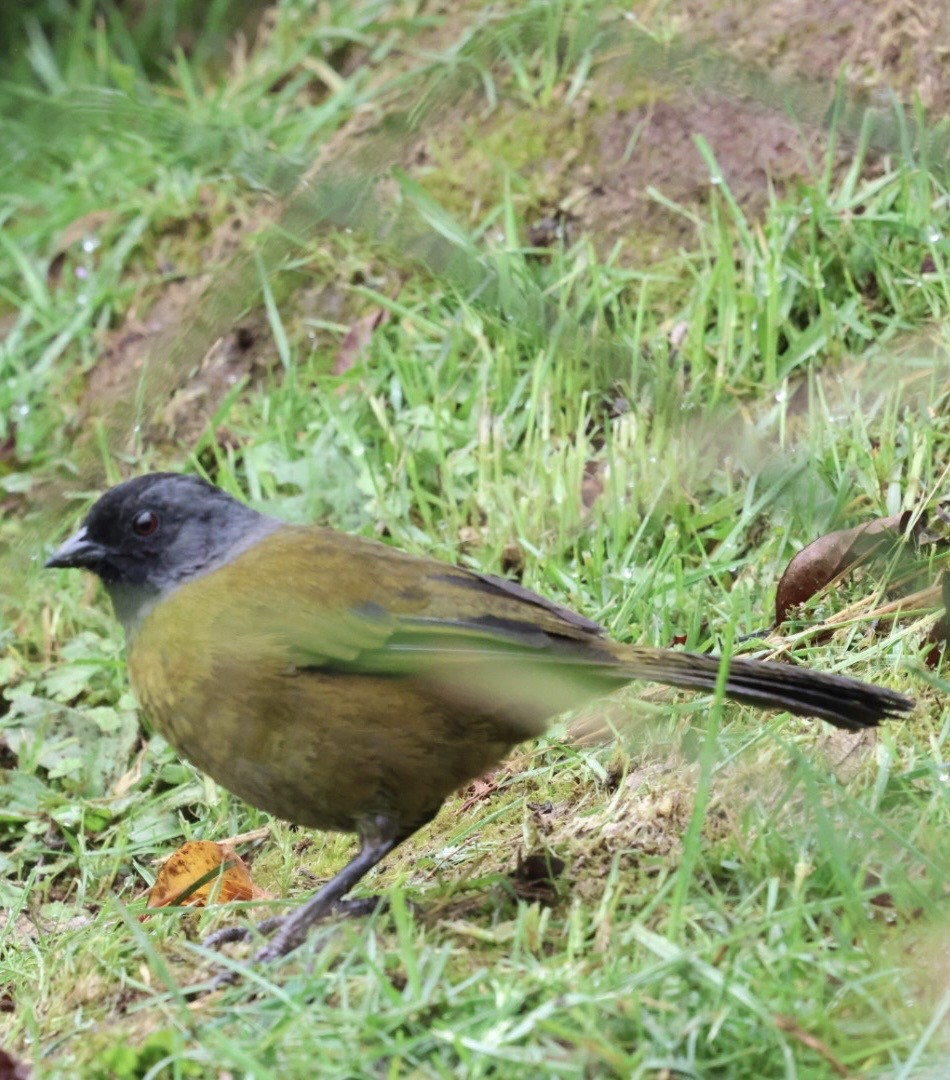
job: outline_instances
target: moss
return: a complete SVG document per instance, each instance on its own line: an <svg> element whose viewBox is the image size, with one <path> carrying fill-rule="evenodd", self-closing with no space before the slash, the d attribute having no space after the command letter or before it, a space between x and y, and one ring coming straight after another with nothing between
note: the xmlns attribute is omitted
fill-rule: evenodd
<svg viewBox="0 0 950 1080"><path fill-rule="evenodd" d="M455 115L427 140L426 153L429 163L419 171L430 193L452 213L470 224L478 221L488 208L498 205L504 199L506 178L512 180L512 198L522 213L556 205L568 192L572 170L590 146L590 127L578 125L575 112L561 103L535 109L509 102L502 104L487 117L472 119L466 111Z"/></svg>

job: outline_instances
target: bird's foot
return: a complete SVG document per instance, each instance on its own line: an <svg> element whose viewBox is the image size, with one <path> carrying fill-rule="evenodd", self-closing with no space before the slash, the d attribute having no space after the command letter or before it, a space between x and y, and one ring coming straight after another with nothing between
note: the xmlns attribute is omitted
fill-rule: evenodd
<svg viewBox="0 0 950 1080"><path fill-rule="evenodd" d="M206 936L201 943L204 948L216 949L225 944L246 941L255 936L267 937L273 934L281 935L281 927L295 918L292 914L284 916L271 916L252 927L233 925L224 927ZM340 900L328 908L325 914L344 918L365 916L374 912L381 904L383 898L376 896ZM312 919L307 922L308 926L317 919ZM288 948L286 952L292 951Z"/></svg>
<svg viewBox="0 0 950 1080"><path fill-rule="evenodd" d="M311 911L306 911L307 905L287 916L274 916L264 920L253 927L235 926L224 927L207 936L202 943L203 947L216 949L223 945L248 940L253 936L273 937L253 955L252 963L267 963L292 951L303 942L311 925L324 916L357 917L370 914L379 908L382 898L377 896L360 898L339 900L327 908L326 912L315 914ZM238 981L239 973L233 969L218 973L212 983L212 990ZM307 914L305 918L296 918L303 912Z"/></svg>
<svg viewBox="0 0 950 1080"><path fill-rule="evenodd" d="M380 898L343 899L363 876L391 851L402 836L392 821L381 814L360 824L361 850L336 875L290 915L266 920L257 928L260 933L274 936L254 954L253 963L265 963L290 952L303 941L310 927L335 912L346 915L362 914L376 910ZM215 947L225 942L241 940L250 937L250 931L228 928L211 935L205 942L206 946ZM239 978L239 969L235 968L221 974L212 983L213 989Z"/></svg>
<svg viewBox="0 0 950 1080"><path fill-rule="evenodd" d="M206 936L200 944L205 948L216 949L223 945L247 940L255 935L268 936L276 930L284 919L284 916L273 916L262 921L253 927L230 925L219 929Z"/></svg>

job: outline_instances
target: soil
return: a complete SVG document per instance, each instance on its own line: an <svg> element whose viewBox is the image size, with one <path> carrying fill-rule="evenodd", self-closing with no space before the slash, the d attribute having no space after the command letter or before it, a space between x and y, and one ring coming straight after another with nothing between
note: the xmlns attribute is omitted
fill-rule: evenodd
<svg viewBox="0 0 950 1080"><path fill-rule="evenodd" d="M571 97L561 85L544 104L503 97L492 111L473 93L428 115L422 134L400 136L359 114L320 154L321 163L348 157L359 168L399 163L462 222L476 222L510 180L525 223L525 242L541 247L586 236L602 254L619 247L619 260L634 265L648 264L681 247L693 247L697 220L706 217L715 180L697 142L706 142L725 183L746 216L755 219L773 191L786 192L822 167L826 150L822 124L841 70L854 100L883 102L890 91L909 102L915 96L936 117L950 106L950 6L943 0L686 0L675 9L674 28L681 43L663 55L652 45L642 57L624 46L603 58L580 93ZM225 220L203 244L200 276L148 288L124 324L109 333L101 356L88 379L83 415L109 416L108 428L130 430L131 404L145 357L158 374L144 400L153 425L187 444L197 437L236 382L255 378L277 364L263 309L245 310L253 292L241 252L247 240L275 210L236 225ZM363 312L316 266L314 280L299 291L302 298L333 291L335 319L347 325ZM453 10L460 31L472 19L468 4ZM290 204L283 220L296 222L307 207ZM451 24L434 31L440 43L453 38ZM648 30L653 4L636 11ZM392 55L392 69L405 69L407 56ZM851 151L846 137L837 153L843 162ZM319 185L320 166L309 177Z"/></svg>

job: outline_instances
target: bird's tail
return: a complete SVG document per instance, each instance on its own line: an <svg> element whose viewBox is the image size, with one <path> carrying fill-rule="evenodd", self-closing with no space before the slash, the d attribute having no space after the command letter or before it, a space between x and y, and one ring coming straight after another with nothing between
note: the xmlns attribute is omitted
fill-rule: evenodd
<svg viewBox="0 0 950 1080"><path fill-rule="evenodd" d="M783 663L740 658L730 660L724 691L726 697L753 706L783 710L799 716L819 717L842 729L855 731L876 726L883 719L899 716L915 708L913 700L893 690L846 677ZM676 687L711 691L716 688L721 661L719 657L640 646L619 646L614 653L625 678L649 680Z"/></svg>

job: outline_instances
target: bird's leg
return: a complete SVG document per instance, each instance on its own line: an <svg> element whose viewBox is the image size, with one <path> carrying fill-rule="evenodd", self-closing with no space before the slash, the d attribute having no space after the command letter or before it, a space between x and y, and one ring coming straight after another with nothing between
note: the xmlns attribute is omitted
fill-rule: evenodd
<svg viewBox="0 0 950 1080"><path fill-rule="evenodd" d="M402 837L389 818L381 815L362 824L360 830L361 847L357 855L305 903L285 919L273 938L254 955L255 962L266 962L288 953L302 943L312 925L327 915L357 883L399 843Z"/></svg>
<svg viewBox="0 0 950 1080"><path fill-rule="evenodd" d="M275 933L273 939L260 949L253 959L257 962L265 962L290 952L301 943L312 925L335 910L343 909L346 914L361 914L374 909L379 900L374 897L345 901L343 897L406 836L405 832L397 829L394 822L383 814L362 822L359 830L361 845L358 854L307 901L290 915L265 919L256 929L263 934ZM248 932L242 928L226 927L207 937L203 944L208 948L248 937Z"/></svg>

